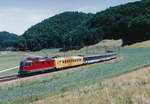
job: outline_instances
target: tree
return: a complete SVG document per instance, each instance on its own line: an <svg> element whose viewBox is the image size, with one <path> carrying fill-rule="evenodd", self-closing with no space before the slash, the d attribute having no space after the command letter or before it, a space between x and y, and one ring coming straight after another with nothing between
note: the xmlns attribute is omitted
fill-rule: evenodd
<svg viewBox="0 0 150 104"><path fill-rule="evenodd" d="M14 47L15 45L15 48L20 50L23 51L27 50L27 45L26 41L24 37L20 36L16 41Z"/></svg>

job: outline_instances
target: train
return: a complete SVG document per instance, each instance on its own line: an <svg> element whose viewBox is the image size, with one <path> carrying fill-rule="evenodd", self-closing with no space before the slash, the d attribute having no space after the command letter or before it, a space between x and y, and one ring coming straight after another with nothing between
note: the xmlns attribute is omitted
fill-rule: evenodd
<svg viewBox="0 0 150 104"><path fill-rule="evenodd" d="M110 60L116 58L117 58L118 54L118 52L114 51L107 51L106 53L102 54L95 54L89 55L91 54L83 55L74 56L62 57L58 57L60 56L49 58L48 57L42 58L28 58L20 62L19 72L18 70L19 75L25 75L34 73L38 72L42 72L54 70L56 69L59 70L66 68L78 66L82 65L95 63L98 62Z"/></svg>

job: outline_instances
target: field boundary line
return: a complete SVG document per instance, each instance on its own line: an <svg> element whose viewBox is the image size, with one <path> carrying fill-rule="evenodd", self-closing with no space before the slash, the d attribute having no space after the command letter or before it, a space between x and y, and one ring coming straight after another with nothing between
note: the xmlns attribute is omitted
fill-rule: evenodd
<svg viewBox="0 0 150 104"><path fill-rule="evenodd" d="M10 68L2 70L1 72L0 70L0 73L4 72L15 69L15 68L19 68L19 66L15 66L15 67Z"/></svg>

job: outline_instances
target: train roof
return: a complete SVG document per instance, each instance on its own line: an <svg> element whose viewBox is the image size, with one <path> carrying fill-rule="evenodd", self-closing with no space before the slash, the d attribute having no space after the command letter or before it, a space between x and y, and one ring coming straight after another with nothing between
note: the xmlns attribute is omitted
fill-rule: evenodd
<svg viewBox="0 0 150 104"><path fill-rule="evenodd" d="M117 54L119 52L114 51L110 51L102 54L87 54L82 56L85 57L90 57L97 56L101 56L113 54Z"/></svg>
<svg viewBox="0 0 150 104"><path fill-rule="evenodd" d="M76 56L72 56L64 57L57 56L50 58L46 57L40 58L41 57L30 58L32 57L27 58L21 62L30 62L43 61L52 60L56 58L58 59L67 58L75 58L88 57L98 56L102 56L108 54L106 55L112 54L116 54L119 52L113 51L108 51L108 52L101 54L89 54Z"/></svg>
<svg viewBox="0 0 150 104"><path fill-rule="evenodd" d="M73 58L74 59L84 57L82 56L70 56L66 57L59 57L56 59L68 59Z"/></svg>
<svg viewBox="0 0 150 104"><path fill-rule="evenodd" d="M30 62L41 61L52 60L54 58L50 58L46 57L42 58L37 57L33 58L29 57L30 58L27 58L23 61Z"/></svg>

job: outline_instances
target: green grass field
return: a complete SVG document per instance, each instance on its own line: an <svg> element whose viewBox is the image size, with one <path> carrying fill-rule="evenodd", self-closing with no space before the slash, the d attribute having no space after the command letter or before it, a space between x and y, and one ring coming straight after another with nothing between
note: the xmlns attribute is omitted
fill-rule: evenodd
<svg viewBox="0 0 150 104"><path fill-rule="evenodd" d="M0 71L14 67L19 65L20 61L30 56L27 55L23 52L4 52L4 54L0 54ZM17 74L18 70L19 69L15 69L13 70L12 70L5 72L0 73L0 77L14 74Z"/></svg>
<svg viewBox="0 0 150 104"><path fill-rule="evenodd" d="M150 84L150 68L141 68L143 69L132 72L124 74L120 76L109 79L108 79L101 81L97 81L94 83L83 86L83 87L68 91L63 92L65 93L60 93L55 96L51 96L46 98L32 103L33 104L75 104L150 104L150 94L149 90Z"/></svg>
<svg viewBox="0 0 150 104"><path fill-rule="evenodd" d="M99 83L108 78L110 78L121 75L122 74L134 71L141 68L148 66L150 66L150 48L141 48L135 47L137 48L130 47L126 47L120 49L121 58L116 60L102 63L98 64L90 65L84 67L80 67L76 70L69 72L65 72L65 71L53 74L51 76L47 76L39 79L37 78L19 81L19 82L7 84L8 85L1 85L0 88L0 104L20 104L31 103L38 100L42 99L46 99L47 97L51 97L56 96L61 94L63 98L64 96L63 94L69 91L73 91L84 88L86 86L90 86ZM26 57L28 56L26 55L21 55L24 53L17 54L13 53L8 53L6 58L6 54L1 56L0 56L11 63L12 62L14 66L15 65L17 64L19 60L21 60ZM16 70L5 72L6 73L1 73L1 75L6 75L16 73L18 69L14 69ZM35 52L31 54L34 55L40 55L42 56L44 52ZM47 53L54 53L58 50L44 50L42 51L47 51ZM96 48L99 44L89 47L89 49ZM15 62L12 61L11 62L11 57L16 58ZM107 101L102 103L105 104L112 103L106 100ZM119 97L111 99L118 101ZM100 89L104 85L99 85ZM126 99L130 101L130 98L123 98ZM123 103L126 104L133 104L130 102L128 103ZM83 100L85 95L86 97L86 91L84 96L83 94ZM85 102L85 104L89 103Z"/></svg>
<svg viewBox="0 0 150 104"><path fill-rule="evenodd" d="M148 48L125 48L121 49L121 55L124 57L119 60L113 62L107 62L103 64L97 64L82 68L82 70L78 70L74 71L73 72L62 76L61 73L58 77L57 75L51 76L41 80L30 80L23 82L14 84L7 87L1 87L0 90L0 102L2 102L2 104L12 103L17 104L23 103L27 103L41 99L45 98L49 96L52 96L59 93L64 93L65 91L72 90L79 88L81 88L86 85L92 83L102 80L106 78L111 78L109 77L117 76L121 74L133 71L143 67L148 66L150 65L150 57L149 52L150 54L150 49ZM30 95L32 95L32 99L31 97Z"/></svg>

